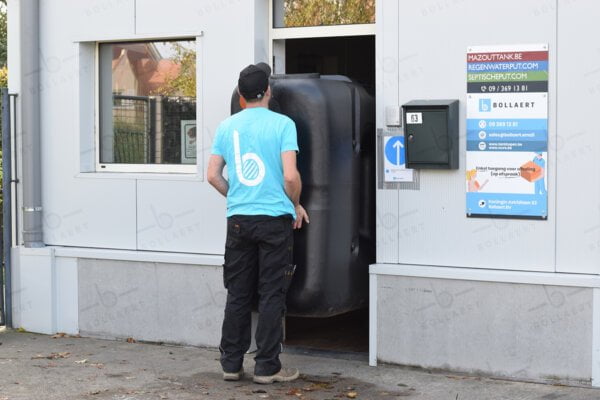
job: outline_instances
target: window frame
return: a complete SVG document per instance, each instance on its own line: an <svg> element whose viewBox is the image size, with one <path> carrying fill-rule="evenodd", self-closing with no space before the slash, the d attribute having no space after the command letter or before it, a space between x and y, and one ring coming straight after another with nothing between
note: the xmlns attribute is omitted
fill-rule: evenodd
<svg viewBox="0 0 600 400"><path fill-rule="evenodd" d="M122 163L104 163L100 162L100 64L100 44L113 44L129 42L134 43L142 43L164 41L194 41L196 49L196 122L197 132L202 132L202 107L197 93L201 93L201 77L199 61L199 56L201 52L200 43L201 35L196 36L191 36L139 37L127 39L117 39L99 40L95 41L94 68L95 79L94 86L94 128L95 172L139 173L180 174L191 176L195 174L202 176L203 172L203 135L198 134L196 144L196 164L144 164Z"/></svg>

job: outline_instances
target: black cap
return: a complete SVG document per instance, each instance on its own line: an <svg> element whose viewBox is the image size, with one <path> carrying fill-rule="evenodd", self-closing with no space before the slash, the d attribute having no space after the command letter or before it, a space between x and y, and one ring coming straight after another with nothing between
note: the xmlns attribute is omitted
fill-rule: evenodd
<svg viewBox="0 0 600 400"><path fill-rule="evenodd" d="M260 99L264 96L269 84L269 77L271 74L271 69L269 65L263 62L254 65L250 65L243 69L239 74L238 87L240 94L247 100Z"/></svg>

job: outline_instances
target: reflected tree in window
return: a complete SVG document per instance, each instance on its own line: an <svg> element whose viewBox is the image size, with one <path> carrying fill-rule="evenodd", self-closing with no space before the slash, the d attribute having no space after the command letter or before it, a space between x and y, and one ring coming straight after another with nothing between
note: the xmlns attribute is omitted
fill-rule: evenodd
<svg viewBox="0 0 600 400"><path fill-rule="evenodd" d="M173 63L178 66L178 73L165 76L164 82L160 87L153 91L154 95L174 96L196 97L196 52L195 48L186 47L177 42L170 43Z"/></svg>
<svg viewBox="0 0 600 400"><path fill-rule="evenodd" d="M375 22L375 0L284 0L284 27L291 27L356 24L369 24Z"/></svg>

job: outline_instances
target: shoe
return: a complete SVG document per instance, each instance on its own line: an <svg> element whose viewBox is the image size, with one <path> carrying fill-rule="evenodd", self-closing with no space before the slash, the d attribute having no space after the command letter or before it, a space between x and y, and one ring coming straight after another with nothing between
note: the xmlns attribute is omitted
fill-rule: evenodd
<svg viewBox="0 0 600 400"><path fill-rule="evenodd" d="M286 369L282 368L279 372L273 375L267 376L254 376L253 379L254 383L263 384L270 384L274 382L289 382L294 380L298 378L300 374L299 373L298 369L292 368L294 369Z"/></svg>
<svg viewBox="0 0 600 400"><path fill-rule="evenodd" d="M244 375L244 371L242 367L238 372L232 373L227 372L223 372L223 379L226 381L238 381L242 379Z"/></svg>

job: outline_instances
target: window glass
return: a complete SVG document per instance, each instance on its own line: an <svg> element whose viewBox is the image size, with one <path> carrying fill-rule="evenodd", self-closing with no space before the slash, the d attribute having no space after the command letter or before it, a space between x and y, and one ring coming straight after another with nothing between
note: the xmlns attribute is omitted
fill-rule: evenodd
<svg viewBox="0 0 600 400"><path fill-rule="evenodd" d="M274 21L274 28L298 27L321 26L357 24L368 24L375 23L375 0L273 0L273 11Z"/></svg>
<svg viewBox="0 0 600 400"><path fill-rule="evenodd" d="M196 48L194 40L181 40L179 41L161 41L110 43L101 44L99 49L100 157L100 164L196 164Z"/></svg>

